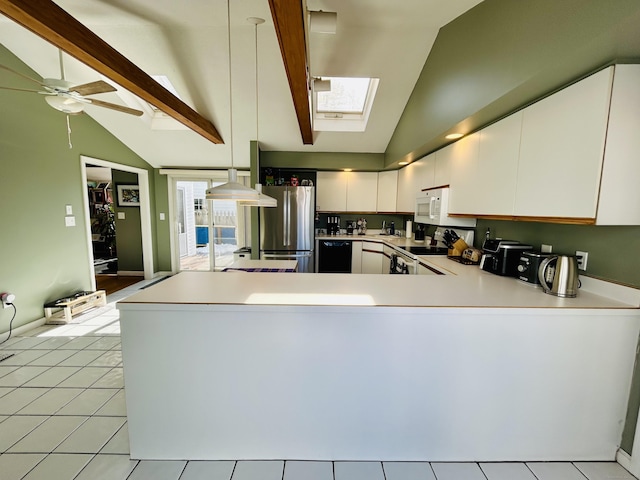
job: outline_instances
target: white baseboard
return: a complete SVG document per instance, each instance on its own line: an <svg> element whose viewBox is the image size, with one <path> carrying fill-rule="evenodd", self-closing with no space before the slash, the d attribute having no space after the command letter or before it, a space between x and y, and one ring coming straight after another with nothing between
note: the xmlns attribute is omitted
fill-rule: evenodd
<svg viewBox="0 0 640 480"><path fill-rule="evenodd" d="M640 475L640 471L634 471L635 466L632 461L631 456L626 452L619 448L616 454L616 461L624 468L632 474L637 477Z"/></svg>
<svg viewBox="0 0 640 480"><path fill-rule="evenodd" d="M11 337L16 336L33 329L41 326L45 324L47 318L43 317L42 318L32 321L18 327L12 329L11 333ZM4 341L7 334L8 334L8 329L7 331L0 333L0 341Z"/></svg>

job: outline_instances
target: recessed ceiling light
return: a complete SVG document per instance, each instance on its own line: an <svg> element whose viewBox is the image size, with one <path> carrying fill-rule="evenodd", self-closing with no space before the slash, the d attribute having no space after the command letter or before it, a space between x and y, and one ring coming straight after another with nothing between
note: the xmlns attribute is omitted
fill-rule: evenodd
<svg viewBox="0 0 640 480"><path fill-rule="evenodd" d="M445 138L448 139L458 139L464 136L464 134L460 133L451 133L453 134L446 135Z"/></svg>
<svg viewBox="0 0 640 480"><path fill-rule="evenodd" d="M407 161L402 161L398 163L400 166L408 165L410 163Z"/></svg>

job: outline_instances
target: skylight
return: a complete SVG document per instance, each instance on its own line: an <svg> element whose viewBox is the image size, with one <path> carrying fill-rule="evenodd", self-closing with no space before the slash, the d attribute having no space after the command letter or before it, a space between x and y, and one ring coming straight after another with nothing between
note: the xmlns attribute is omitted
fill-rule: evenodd
<svg viewBox="0 0 640 480"><path fill-rule="evenodd" d="M320 113L334 112L335 113L354 113L363 114L370 83L370 78L330 78L331 86L331 91L317 93L317 111Z"/></svg>
<svg viewBox="0 0 640 480"><path fill-rule="evenodd" d="M379 81L377 78L322 77L322 80L329 80L331 84L331 91L319 91L315 93L314 124L314 131L342 131L361 132L365 130Z"/></svg>

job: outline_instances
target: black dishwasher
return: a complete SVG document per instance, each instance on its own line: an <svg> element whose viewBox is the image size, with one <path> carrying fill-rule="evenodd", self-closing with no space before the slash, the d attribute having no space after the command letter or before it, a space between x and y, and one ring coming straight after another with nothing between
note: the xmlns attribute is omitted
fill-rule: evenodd
<svg viewBox="0 0 640 480"><path fill-rule="evenodd" d="M319 240L318 251L319 262L318 263L318 273L351 273L352 251L352 241L330 240Z"/></svg>

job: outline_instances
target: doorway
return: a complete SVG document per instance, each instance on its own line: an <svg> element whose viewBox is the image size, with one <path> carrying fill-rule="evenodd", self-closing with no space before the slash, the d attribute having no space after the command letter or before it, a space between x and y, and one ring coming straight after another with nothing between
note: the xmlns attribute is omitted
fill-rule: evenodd
<svg viewBox="0 0 640 480"><path fill-rule="evenodd" d="M205 198L207 189L225 182L225 171L208 178L188 178L172 177L170 182L173 201L172 216L173 228L174 263L179 271L220 271L232 264L235 258L234 252L248 244L250 237L250 227L244 207L238 207L235 201L210 201Z"/></svg>
<svg viewBox="0 0 640 480"><path fill-rule="evenodd" d="M89 157L81 156L81 168L83 185L88 185L88 171L91 172L91 167L98 167L109 171L109 180L113 174L117 173L119 177L114 181L103 180L103 186L96 182L96 187L101 186L105 194L89 198L93 193L89 188L83 198L85 209L85 222L89 259L88 263L90 272L92 290L96 290L98 283L95 275L107 274L122 277L115 280L111 279L100 286L109 293L142 279L153 279L153 256L151 236L151 223L148 172L143 169L135 168ZM107 242L104 233L92 231L92 219L96 218L95 206L99 203L94 200L103 200L100 204L102 213L113 218L114 236L117 240L118 232L115 220L116 213L119 217L124 219L128 217L133 228L133 233L140 245L135 254L137 263L132 270L122 270L120 260L113 261L109 259L119 258L117 249ZM134 210L116 212L114 207L118 201L117 183L125 179L125 183L134 183L139 203ZM103 253L108 261L106 271L103 263L98 261L96 266L96 259L101 260ZM131 235L126 225L121 228L121 236ZM100 242L102 249L94 250L94 239ZM130 268L125 260L125 268ZM122 254L126 253L125 249Z"/></svg>

